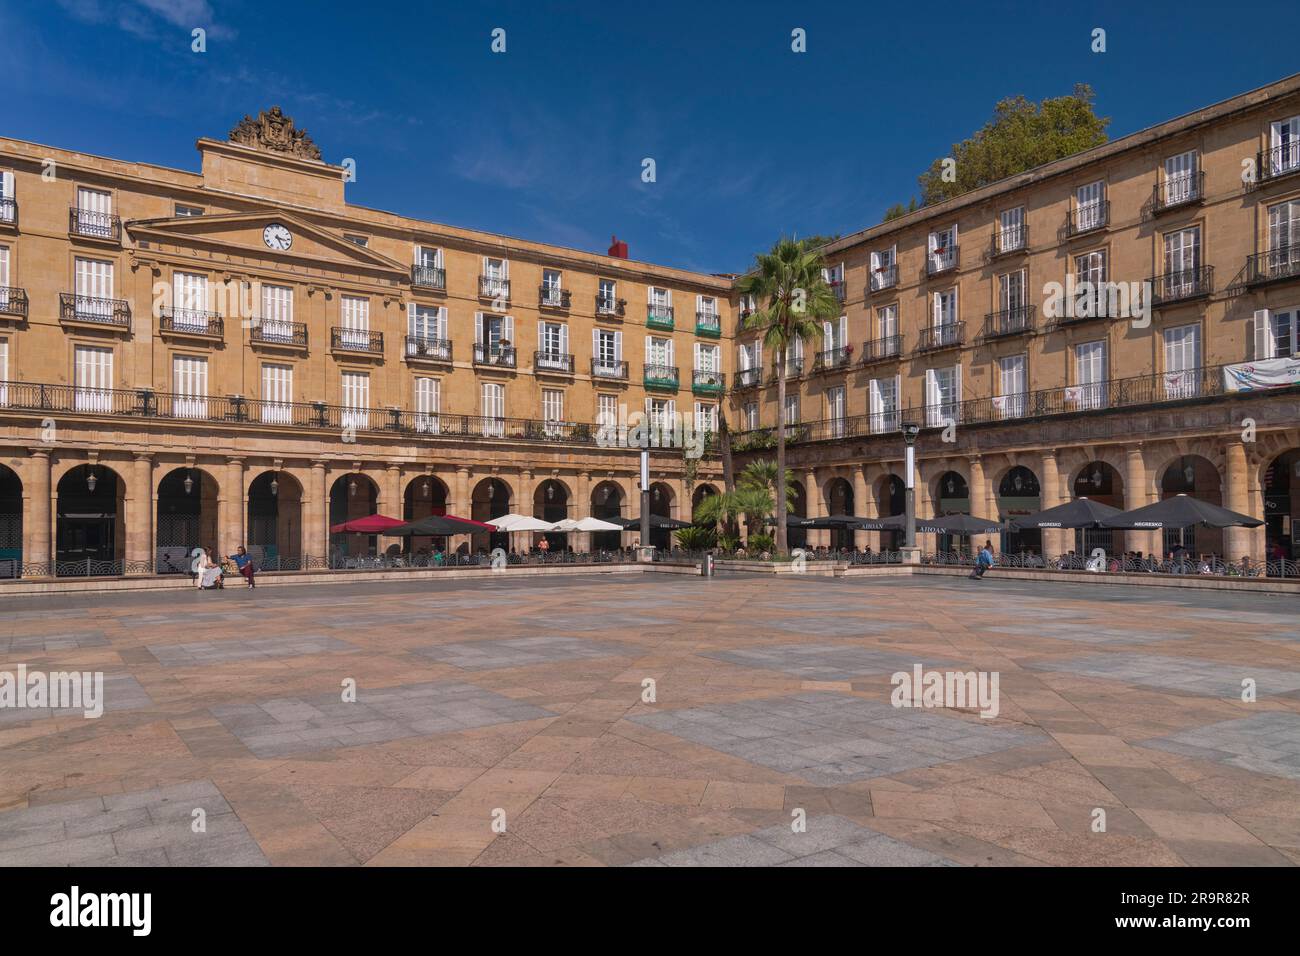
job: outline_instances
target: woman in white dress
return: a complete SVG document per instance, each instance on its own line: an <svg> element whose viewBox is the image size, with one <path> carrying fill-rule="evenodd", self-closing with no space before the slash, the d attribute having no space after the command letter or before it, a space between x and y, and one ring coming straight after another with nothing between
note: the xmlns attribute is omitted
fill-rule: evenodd
<svg viewBox="0 0 1300 956"><path fill-rule="evenodd" d="M198 577L200 588L206 588L221 587L222 570L220 565L214 561L210 552L205 550L200 557L199 573Z"/></svg>

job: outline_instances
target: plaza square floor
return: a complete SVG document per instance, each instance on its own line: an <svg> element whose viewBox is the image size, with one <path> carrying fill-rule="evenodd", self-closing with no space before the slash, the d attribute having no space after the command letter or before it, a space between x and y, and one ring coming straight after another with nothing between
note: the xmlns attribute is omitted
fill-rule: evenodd
<svg viewBox="0 0 1300 956"><path fill-rule="evenodd" d="M91 720L75 709L0 708L0 865L411 865L786 866L1291 865L1300 862L1300 619L1292 597L998 580L996 573L977 583L960 578L695 577L641 574L280 586L272 578L256 589L0 598L0 673L103 672L104 715ZM998 715L983 718L975 707L893 707L891 674L922 669L998 673Z"/></svg>

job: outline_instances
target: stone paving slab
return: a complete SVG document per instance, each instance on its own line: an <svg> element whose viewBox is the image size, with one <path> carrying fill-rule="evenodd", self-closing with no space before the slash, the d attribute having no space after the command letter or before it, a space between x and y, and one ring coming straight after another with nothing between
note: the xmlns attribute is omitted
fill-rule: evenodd
<svg viewBox="0 0 1300 956"><path fill-rule="evenodd" d="M809 680L828 681L847 681L861 676L905 671L911 673L916 662L928 668L950 668L956 666L953 661L934 659L923 655L863 648L849 645L815 644L791 644L705 652L701 656L751 667L775 670Z"/></svg>
<svg viewBox="0 0 1300 956"><path fill-rule="evenodd" d="M1255 679L1259 697L1290 694L1300 690L1300 672L1198 659L1153 655L1115 653L1035 662L1030 668L1119 681L1142 687L1193 694L1240 699L1243 678Z"/></svg>
<svg viewBox="0 0 1300 956"><path fill-rule="evenodd" d="M818 786L833 786L990 754L1043 741L1041 736L1010 728L914 709L896 709L893 705L833 692L813 692L703 708L693 708L631 717L633 722L784 773L792 773Z"/></svg>
<svg viewBox="0 0 1300 956"><path fill-rule="evenodd" d="M487 670L526 666L569 660L585 660L636 653L630 646L603 642L596 642L555 635L540 636L435 645L412 650L414 654L468 670Z"/></svg>
<svg viewBox="0 0 1300 956"><path fill-rule="evenodd" d="M133 675L124 673L104 673L102 699L104 715L127 711L148 709L154 705L154 701ZM0 727L57 717L85 717L85 708L6 708L0 708ZM59 667L39 670L47 675L52 671L64 671L90 670L87 668ZM89 724L102 718L86 718ZM30 672L38 669L28 667Z"/></svg>
<svg viewBox="0 0 1300 956"><path fill-rule="evenodd" d="M292 634L273 637L245 640L223 641L198 641L178 644L148 645L148 649L162 666L199 666L253 660L268 660L305 656L314 654L357 650L355 645L335 638L319 634Z"/></svg>
<svg viewBox="0 0 1300 956"><path fill-rule="evenodd" d="M1185 633L1168 632L1138 627L1100 627L1081 622L1049 623L1038 622L1020 627L994 627L986 630L996 633L1025 637L1044 637L1059 640L1098 645L1155 643L1187 637Z"/></svg>
<svg viewBox="0 0 1300 956"><path fill-rule="evenodd" d="M221 705L210 709L212 714L258 758L287 756L392 741L410 737L460 732L467 729L554 716L551 712L469 684L455 681L439 681L359 691L357 702L346 702L334 694L307 699L283 698L257 703Z"/></svg>
<svg viewBox="0 0 1300 956"><path fill-rule="evenodd" d="M1140 746L1153 748L1194 758L1215 761L1255 772L1300 780L1300 713L1270 712L1240 719L1221 722L1171 735L1142 742Z"/></svg>
<svg viewBox="0 0 1300 956"><path fill-rule="evenodd" d="M82 632L20 635L6 638L0 635L0 654L19 656L38 653L47 653L70 650L107 646L109 642L102 631L88 631Z"/></svg>
<svg viewBox="0 0 1300 956"><path fill-rule="evenodd" d="M63 866L71 864L90 866L265 866L269 861L212 781L202 780L176 785L0 812L0 866ZM194 832L195 809L203 810L202 832Z"/></svg>

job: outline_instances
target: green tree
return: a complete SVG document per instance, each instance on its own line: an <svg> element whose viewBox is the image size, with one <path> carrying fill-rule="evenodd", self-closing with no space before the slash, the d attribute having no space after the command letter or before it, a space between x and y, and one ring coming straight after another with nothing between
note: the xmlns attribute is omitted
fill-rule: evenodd
<svg viewBox="0 0 1300 956"><path fill-rule="evenodd" d="M953 145L950 156L935 160L919 178L923 205L931 205L1039 166L1107 142L1106 128L1111 120L1095 115L1093 104L1094 93L1088 84L1077 84L1072 94L1035 103L1020 95L1001 100L995 107L993 118L970 137ZM945 180L945 158L956 161L951 175Z"/></svg>
<svg viewBox="0 0 1300 956"><path fill-rule="evenodd" d="M918 205L915 197L912 197L906 207L901 203L897 203L887 209L885 213L882 221L886 222L897 219L917 210Z"/></svg>
<svg viewBox="0 0 1300 956"><path fill-rule="evenodd" d="M786 429L786 383L785 364L787 347L797 338L815 342L822 334L822 321L837 318L841 310L839 299L822 277L823 258L803 241L780 239L768 253L757 255L754 269L738 280L736 287L740 294L752 296L756 308L744 321L741 329L761 331L763 344L776 355L777 393L777 428L776 487L785 485ZM783 553L787 550L785 495L776 495L776 548Z"/></svg>

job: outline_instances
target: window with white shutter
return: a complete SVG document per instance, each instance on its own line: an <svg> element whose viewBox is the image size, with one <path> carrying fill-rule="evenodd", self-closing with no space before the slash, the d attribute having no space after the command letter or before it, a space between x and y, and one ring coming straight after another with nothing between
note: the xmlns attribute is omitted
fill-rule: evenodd
<svg viewBox="0 0 1300 956"><path fill-rule="evenodd" d="M563 391L558 389L542 389L542 407L545 433L550 437L558 436L561 431L560 425L564 419L563 401L564 397Z"/></svg>
<svg viewBox="0 0 1300 956"><path fill-rule="evenodd" d="M339 334L339 347L350 350L366 351L370 346L369 327L369 298L344 295L341 299L340 309L341 317L341 328Z"/></svg>
<svg viewBox="0 0 1300 956"><path fill-rule="evenodd" d="M174 298L172 319L174 328L179 331L208 332L208 281L206 275L178 272L173 275L173 286Z"/></svg>
<svg viewBox="0 0 1300 956"><path fill-rule="evenodd" d="M1104 224L1104 184L1101 180L1078 187L1076 194L1076 217L1075 232L1082 232L1098 228Z"/></svg>
<svg viewBox="0 0 1300 956"><path fill-rule="evenodd" d="M77 319L84 321L113 321L114 263L110 261L81 258L75 259L75 314Z"/></svg>
<svg viewBox="0 0 1300 956"><path fill-rule="evenodd" d="M173 364L172 388L174 393L173 411L176 417L206 419L208 415L208 365L206 357L182 355L173 355Z"/></svg>
<svg viewBox="0 0 1300 956"><path fill-rule="evenodd" d="M1198 289L1198 271L1200 263L1200 227L1192 227L1165 234L1164 239L1165 275L1163 289L1157 291L1170 298L1194 294Z"/></svg>
<svg viewBox="0 0 1300 956"><path fill-rule="evenodd" d="M82 187L78 187L77 198L77 232L82 235L104 238L112 238L114 233L112 221L112 196L110 192Z"/></svg>
<svg viewBox="0 0 1300 956"><path fill-rule="evenodd" d="M1269 243L1266 255L1266 268L1260 278L1282 278L1300 274L1300 199L1276 204L1269 207Z"/></svg>
<svg viewBox="0 0 1300 956"><path fill-rule="evenodd" d="M1024 226L1024 218L1025 210L1023 206L1019 206L1001 212L999 218L997 250L1001 253L1010 252L1024 248L1026 241L1026 236Z"/></svg>
<svg viewBox="0 0 1300 956"><path fill-rule="evenodd" d="M756 430L759 426L759 410L757 402L749 402L744 405L743 412L743 418L745 430L750 431Z"/></svg>
<svg viewBox="0 0 1300 956"><path fill-rule="evenodd" d="M262 314L260 320L260 333L263 340L272 342L294 343L293 320L293 291L291 287L271 285L262 285Z"/></svg>
<svg viewBox="0 0 1300 956"><path fill-rule="evenodd" d="M0 245L0 314L8 311L10 307L10 251L8 246Z"/></svg>
<svg viewBox="0 0 1300 956"><path fill-rule="evenodd" d="M12 223L16 220L17 212L14 177L12 171L0 170L0 222Z"/></svg>
<svg viewBox="0 0 1300 956"><path fill-rule="evenodd" d="M9 336L0 335L0 408L8 405L9 355Z"/></svg>
<svg viewBox="0 0 1300 956"><path fill-rule="evenodd" d="M1173 206L1198 198L1197 165L1197 154L1194 149L1167 158L1164 162L1164 176L1161 201L1164 206Z"/></svg>
<svg viewBox="0 0 1300 956"><path fill-rule="evenodd" d="M1107 348L1105 340L1078 344L1075 349L1076 375L1076 385L1072 389L1067 389L1067 401L1073 396L1075 407L1082 409L1106 408L1108 398L1107 377Z"/></svg>
<svg viewBox="0 0 1300 956"><path fill-rule="evenodd" d="M893 432L899 428L898 409L899 380L896 376L891 378L872 379L869 386L869 428L872 433Z"/></svg>
<svg viewBox="0 0 1300 956"><path fill-rule="evenodd" d="M293 390L292 386L293 368L289 365L267 363L261 366L262 387L261 394L261 422L273 424L289 424L292 420L292 412Z"/></svg>
<svg viewBox="0 0 1300 956"><path fill-rule="evenodd" d="M504 435L505 425L505 413L504 386L498 383L482 383L481 400L482 428L483 434L488 437L500 437Z"/></svg>
<svg viewBox="0 0 1300 956"><path fill-rule="evenodd" d="M100 412L112 411L113 351L110 347L86 346L75 346L74 357L74 406L77 411Z"/></svg>
<svg viewBox="0 0 1300 956"><path fill-rule="evenodd" d="M1270 130L1270 139L1271 147L1267 167L1271 175L1276 176L1300 168L1300 116L1294 116L1284 120L1271 123Z"/></svg>
<svg viewBox="0 0 1300 956"><path fill-rule="evenodd" d="M370 428L369 409L369 389L370 379L368 373L355 371L342 371L341 376L341 387L343 408L341 417L342 427L348 429L364 430Z"/></svg>
<svg viewBox="0 0 1300 956"><path fill-rule="evenodd" d="M415 427L418 432L436 434L440 432L440 380L432 377L416 377L415 382Z"/></svg>
<svg viewBox="0 0 1300 956"><path fill-rule="evenodd" d="M715 434L717 430L717 406L711 403L695 402L694 407L695 430L699 434Z"/></svg>
<svg viewBox="0 0 1300 956"><path fill-rule="evenodd" d="M1163 333L1164 351L1164 385L1167 398L1176 399L1197 397L1200 393L1201 376L1200 329L1199 323L1164 329Z"/></svg>
<svg viewBox="0 0 1300 956"><path fill-rule="evenodd" d="M567 324L547 321L541 321L538 326L539 346L537 360L538 368L564 372L571 371L568 344L568 331Z"/></svg>
<svg viewBox="0 0 1300 956"><path fill-rule="evenodd" d="M892 304L876 309L879 345L878 355L883 356L896 355L900 350L900 343L896 340L899 333L898 322L898 309L897 304Z"/></svg>
<svg viewBox="0 0 1300 956"><path fill-rule="evenodd" d="M897 281L896 258L896 245L870 253L870 287L872 291L888 288L895 286Z"/></svg>
<svg viewBox="0 0 1300 956"><path fill-rule="evenodd" d="M599 282L597 301L597 312L603 314L614 314L617 310L617 286L615 280L601 278Z"/></svg>
<svg viewBox="0 0 1300 956"><path fill-rule="evenodd" d="M1027 357L1023 354L1001 357L998 362L999 372L999 394L994 402L995 410L1004 418L1017 418L1025 416L1027 397Z"/></svg>

